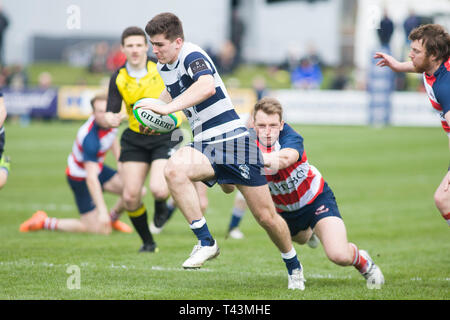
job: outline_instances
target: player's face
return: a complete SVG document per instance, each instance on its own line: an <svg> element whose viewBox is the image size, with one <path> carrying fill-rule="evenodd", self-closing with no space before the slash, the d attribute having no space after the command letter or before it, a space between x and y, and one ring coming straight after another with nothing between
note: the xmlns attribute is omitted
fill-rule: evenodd
<svg viewBox="0 0 450 320"><path fill-rule="evenodd" d="M107 108L107 100L99 99L95 101L94 105L94 109L93 113L95 117L95 120L98 125L103 128L107 128L108 124L105 119L105 116Z"/></svg>
<svg viewBox="0 0 450 320"><path fill-rule="evenodd" d="M140 66L145 63L147 59L148 45L145 38L139 35L133 35L124 39L124 43L121 47L123 52L126 56L129 63L133 66Z"/></svg>
<svg viewBox="0 0 450 320"><path fill-rule="evenodd" d="M426 48L423 45L421 40L414 40L411 44L411 49L409 55L413 64L417 71L421 73L424 72L430 68L431 62L431 57L427 56L426 52Z"/></svg>
<svg viewBox="0 0 450 320"><path fill-rule="evenodd" d="M177 60L179 52L182 46L183 42L182 38L178 38L172 41L168 39L162 34L151 36L150 41L153 48L153 52L156 56L159 62L163 64L172 64Z"/></svg>
<svg viewBox="0 0 450 320"><path fill-rule="evenodd" d="M280 116L277 114L268 114L260 110L254 115L254 128L257 134L259 140L263 145L268 146L272 146L278 139L281 131L284 125L284 121L280 120Z"/></svg>

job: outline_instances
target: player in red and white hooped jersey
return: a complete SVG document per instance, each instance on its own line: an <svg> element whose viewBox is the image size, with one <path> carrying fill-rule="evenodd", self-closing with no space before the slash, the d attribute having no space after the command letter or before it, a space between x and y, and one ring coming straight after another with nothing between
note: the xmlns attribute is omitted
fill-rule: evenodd
<svg viewBox="0 0 450 320"><path fill-rule="evenodd" d="M266 169L267 173L266 177L276 209L278 213L285 211L295 211L300 209L306 205L312 203L323 190L324 185L324 181L318 169L308 163L306 153L303 149L303 138L297 133L286 123L284 128L281 132L278 140L273 145L269 146L264 145L259 139L256 143L263 153L279 152L283 148L292 148L298 151L300 156L299 160L284 169L277 171L274 175L270 174L270 169Z"/></svg>
<svg viewBox="0 0 450 320"><path fill-rule="evenodd" d="M122 180L117 171L105 165L104 162L107 151L112 150L117 160L119 155L119 145L116 137L118 129L108 128L105 118L107 95L97 95L92 99L93 115L79 128L71 153L68 158L68 165L66 170L67 180L73 192L80 215L80 219L59 219L52 217L48 217L44 211L37 211L32 217L20 225L20 232L27 232L45 229L72 232L87 232L105 234L111 233L111 228L124 232L131 232L131 228L117 219L124 210L122 196L109 213L103 195L104 190L121 196L123 187Z"/></svg>
<svg viewBox="0 0 450 320"><path fill-rule="evenodd" d="M95 162L98 166L99 173L103 170L104 162L107 151L110 150L116 138L117 132L117 128L111 128L103 129L96 123L96 119L94 115L91 115L87 121L82 125L78 131L76 139L73 144L72 151L68 158L68 165L66 171L67 176L71 179L79 181L84 180L87 176L84 162L88 161Z"/></svg>
<svg viewBox="0 0 450 320"><path fill-rule="evenodd" d="M438 114L443 128L449 138L449 148L450 146L450 39L450 35L442 26L435 24L426 24L418 27L412 30L409 36L411 43L411 50L409 56L412 61L400 62L391 56L384 53L379 52L375 54L374 58L381 59L377 63L378 66L387 66L396 72L409 72L422 73L425 87L430 101L434 109ZM434 197L436 206L450 227L450 166L447 173L435 192Z"/></svg>
<svg viewBox="0 0 450 320"><path fill-rule="evenodd" d="M278 213L287 223L293 241L304 244L309 240L314 232L320 240L327 256L333 262L342 266L348 266L352 265L366 278L368 289L379 288L384 284L384 277L379 267L375 264L366 251L358 249L356 245L347 241L346 229L338 208L333 192L325 181L317 168L309 164L304 148L302 136L282 120L283 109L278 99L266 97L256 103L253 113L253 122L257 140L257 144L263 153L264 164L269 188Z"/></svg>

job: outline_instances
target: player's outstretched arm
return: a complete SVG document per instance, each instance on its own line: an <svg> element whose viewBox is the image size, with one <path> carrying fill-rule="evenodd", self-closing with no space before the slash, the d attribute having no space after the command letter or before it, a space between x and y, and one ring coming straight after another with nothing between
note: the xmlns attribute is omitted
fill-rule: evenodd
<svg viewBox="0 0 450 320"><path fill-rule="evenodd" d="M0 127L2 127L7 116L7 113L6 108L4 104L4 98L2 97L0 97Z"/></svg>
<svg viewBox="0 0 450 320"><path fill-rule="evenodd" d="M96 207L97 211L99 226L101 228L100 232L104 233L108 233L111 231L110 220L106 204L104 199L103 194L102 188L98 177L99 172L98 163L91 161L85 161L84 164L87 173L86 182L89 192L94 203Z"/></svg>
<svg viewBox="0 0 450 320"><path fill-rule="evenodd" d="M299 158L299 153L297 150L290 148L284 148L277 152L263 153L264 162L264 166L269 169L273 171L277 171L288 167L296 162Z"/></svg>
<svg viewBox="0 0 450 320"><path fill-rule="evenodd" d="M411 61L401 62L400 62L393 57L387 54L380 52L376 52L374 56L374 59L379 59L381 60L377 61L376 66L384 67L386 66L393 70L395 72L417 72L412 62Z"/></svg>

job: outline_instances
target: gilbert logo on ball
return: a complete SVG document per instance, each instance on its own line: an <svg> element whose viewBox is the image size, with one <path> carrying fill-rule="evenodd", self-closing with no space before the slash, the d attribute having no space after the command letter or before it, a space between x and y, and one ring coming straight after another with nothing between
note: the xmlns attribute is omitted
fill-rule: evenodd
<svg viewBox="0 0 450 320"><path fill-rule="evenodd" d="M167 133L172 131L180 126L182 121L181 112L171 113L167 115L161 115L154 112L153 111L140 108L134 108L133 113L138 122L144 126L149 128L153 130L158 133ZM144 98L137 101L133 106L137 106L145 102L149 102L153 104L160 105L167 105L162 100L151 98Z"/></svg>

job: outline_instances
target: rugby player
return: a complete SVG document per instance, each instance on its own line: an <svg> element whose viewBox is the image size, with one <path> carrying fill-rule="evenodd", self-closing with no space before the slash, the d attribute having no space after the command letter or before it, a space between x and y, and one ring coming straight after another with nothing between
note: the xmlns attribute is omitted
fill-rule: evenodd
<svg viewBox="0 0 450 320"><path fill-rule="evenodd" d="M6 119L7 115L7 111L4 102L3 94L4 93L0 92L0 190L6 185L8 177L10 170L10 161L8 157L3 154L5 143L5 132L4 123Z"/></svg>
<svg viewBox="0 0 450 320"><path fill-rule="evenodd" d="M304 244L311 240L313 233L320 239L327 257L336 264L342 266L354 266L366 280L368 289L380 288L384 283L384 277L380 269L373 261L366 251L358 249L356 245L347 241L346 229L337 205L334 194L317 169L309 163L304 148L302 136L295 131L282 120L283 109L278 100L269 97L265 97L256 103L253 113L254 128L257 136L257 144L263 153L269 187L278 214L285 219L289 228L292 240L300 244Z"/></svg>
<svg viewBox="0 0 450 320"><path fill-rule="evenodd" d="M66 170L67 180L73 192L80 215L80 219L59 219L52 217L48 217L44 211L38 211L29 219L20 225L20 232L27 232L45 229L72 232L85 232L103 234L109 234L112 228L124 232L131 232L132 230L129 226L119 220L119 216L124 210L123 201L120 196L109 214L103 195L104 190L121 196L123 187L121 178L118 172L104 164L106 153L111 149L117 161L119 154L119 144L117 138L117 129L109 128L105 118L107 95L98 94L90 101L94 112L80 128L77 133L76 139L73 144L72 151L68 158L68 164Z"/></svg>
<svg viewBox="0 0 450 320"><path fill-rule="evenodd" d="M288 288L304 290L303 271L289 235L288 224L276 213L265 178L261 172L263 168L261 154L246 128L242 124L233 106L230 98L213 62L206 52L193 43L185 42L182 24L178 17L171 13L161 13L151 19L145 29L150 38L154 53L158 60L158 70L167 88L161 92L160 99L169 103L165 106L158 106L147 102L137 106L152 110L160 114L166 114L182 110L188 119L193 135L193 143L178 150L170 157L164 172L171 194L198 240L189 257L182 265L186 269L200 268L205 262L219 256L219 245L211 234L201 209L193 182L202 181L211 186L218 182L226 193L233 192L234 184L241 191L258 223L263 227L279 250L288 270ZM144 134L149 132L148 128L143 128Z"/></svg>
<svg viewBox="0 0 450 320"><path fill-rule="evenodd" d="M373 58L379 59L376 65L382 67L386 66L397 72L409 72L422 73L424 85L428 96L432 106L439 116L443 130L447 135L449 139L449 148L450 146L450 42L450 35L443 27L437 24L427 24L418 27L412 30L408 37L411 41L411 48L409 56L412 61L400 62L391 56L381 52L377 52ZM435 205L450 227L450 165L448 171L436 190L434 196Z"/></svg>

